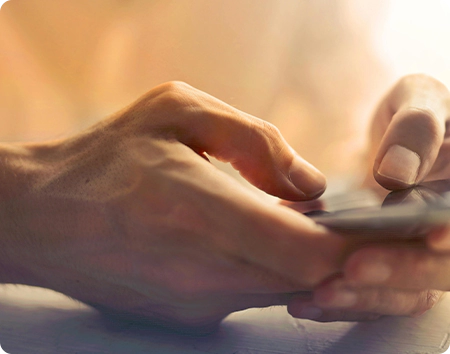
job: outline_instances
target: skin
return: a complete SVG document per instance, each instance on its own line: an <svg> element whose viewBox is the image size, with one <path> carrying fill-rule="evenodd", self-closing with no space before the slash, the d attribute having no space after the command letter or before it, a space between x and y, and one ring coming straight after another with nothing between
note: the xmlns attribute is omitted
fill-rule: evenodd
<svg viewBox="0 0 450 354"><path fill-rule="evenodd" d="M0 282L27 284L53 289L93 306L111 316L138 318L174 330L202 333L213 330L223 318L231 312L247 308L286 304L294 295L300 296L340 270L344 256L351 250L350 242L317 225L308 218L286 207L262 201L239 183L212 165L205 154L230 163L249 181L266 192L290 200L308 200L321 194L327 185L324 176L292 150L275 127L259 119L239 111L212 97L183 83L171 82L155 88L128 107L84 132L68 139L37 144L1 146L1 207Z"/></svg>
<svg viewBox="0 0 450 354"><path fill-rule="evenodd" d="M0 223L3 228L0 251L0 282L42 286L56 290L93 306L111 316L138 318L175 330L202 333L212 331L227 314L244 308L287 304L291 315L320 321L373 319L383 315L418 315L433 307L443 292L428 289L448 290L443 265L449 263L444 245L450 243L445 229L430 234L426 245L396 244L371 246L334 234L284 205L270 205L260 200L237 182L211 165L206 155L231 163L249 181L266 192L288 200L302 201L316 198L325 190L325 177L291 149L274 126L235 109L214 98L183 83L172 82L157 87L126 108L83 133L68 139L31 145L3 145L0 152L2 166ZM404 78L388 94L381 104L373 121L370 154L374 163L374 178L385 187L395 189L409 186L377 174L383 155L392 144L407 145L420 155L422 163L414 185L425 179L446 176L446 155L445 119L447 115L448 92L442 84L429 77L419 75ZM374 253L386 258L391 255L408 266L396 266L406 272L393 273L381 283L368 282L361 269L367 261L376 259ZM422 139L415 139L417 126ZM415 278L414 284L405 284L406 280Z"/></svg>
<svg viewBox="0 0 450 354"><path fill-rule="evenodd" d="M419 245L396 244L392 245L374 244L365 246L351 255L345 264L342 274L326 281L316 288L312 300L292 299L288 307L291 314L298 317L312 318L318 321L329 321L346 319L357 320L377 318L382 315L401 315L416 316L422 314L436 305L450 286L450 228L441 228L430 233L423 244ZM365 182L365 186L373 186L375 181L389 189L401 189L430 180L450 179L449 157L450 135L445 127L450 114L450 94L446 87L438 81L425 75L411 75L400 80L387 95L381 103L373 120L368 160L374 161L373 171L369 172ZM383 157L391 145L398 145L410 148L420 156L421 163L416 179L411 185L387 178L377 172ZM302 312L308 315L302 317Z"/></svg>

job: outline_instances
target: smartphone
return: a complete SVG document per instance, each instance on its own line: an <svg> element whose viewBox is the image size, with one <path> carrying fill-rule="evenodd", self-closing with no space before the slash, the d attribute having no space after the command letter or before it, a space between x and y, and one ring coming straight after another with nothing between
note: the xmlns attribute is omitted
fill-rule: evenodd
<svg viewBox="0 0 450 354"><path fill-rule="evenodd" d="M322 209L310 211L304 214L310 217L316 222L342 234L372 237L390 237L411 238L422 237L434 229L450 223L450 180L440 180L438 181L426 182L413 188L388 193L383 197L371 190L364 190L351 193L331 196L322 200Z"/></svg>

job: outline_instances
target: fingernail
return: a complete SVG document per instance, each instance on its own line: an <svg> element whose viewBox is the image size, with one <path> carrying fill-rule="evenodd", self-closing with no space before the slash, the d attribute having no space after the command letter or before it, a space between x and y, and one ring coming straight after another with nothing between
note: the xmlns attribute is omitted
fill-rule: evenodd
<svg viewBox="0 0 450 354"><path fill-rule="evenodd" d="M293 160L289 170L289 178L293 185L309 198L318 196L323 193L326 187L326 179L324 175L316 168L305 160L298 156L295 156Z"/></svg>
<svg viewBox="0 0 450 354"><path fill-rule="evenodd" d="M377 172L379 175L410 185L415 184L421 162L420 157L418 154L400 145L394 145L389 148L381 162Z"/></svg>
<svg viewBox="0 0 450 354"><path fill-rule="evenodd" d="M326 305L330 307L342 308L354 306L357 302L358 298L357 294L354 291L346 289L342 289L340 290L336 290L332 297L327 301Z"/></svg>
<svg viewBox="0 0 450 354"><path fill-rule="evenodd" d="M365 283L372 284L378 284L383 282L387 280L391 276L392 272L391 268L387 264L380 260L380 261L376 260L372 260L372 261L362 264L358 272L358 280L359 280Z"/></svg>
<svg viewBox="0 0 450 354"><path fill-rule="evenodd" d="M310 319L312 320L320 318L322 316L323 312L320 308L312 306L307 306L302 308L298 315L296 315L296 317L306 319Z"/></svg>

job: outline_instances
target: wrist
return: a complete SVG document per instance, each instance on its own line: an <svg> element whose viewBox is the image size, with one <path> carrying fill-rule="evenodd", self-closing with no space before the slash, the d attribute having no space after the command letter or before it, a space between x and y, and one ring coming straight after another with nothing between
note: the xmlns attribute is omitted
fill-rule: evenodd
<svg viewBox="0 0 450 354"><path fill-rule="evenodd" d="M35 248L30 240L32 236L27 220L27 213L32 203L32 191L43 169L36 160L33 153L33 148L22 145L0 144L0 283L10 283L36 285L32 275L34 267L29 255L35 252Z"/></svg>

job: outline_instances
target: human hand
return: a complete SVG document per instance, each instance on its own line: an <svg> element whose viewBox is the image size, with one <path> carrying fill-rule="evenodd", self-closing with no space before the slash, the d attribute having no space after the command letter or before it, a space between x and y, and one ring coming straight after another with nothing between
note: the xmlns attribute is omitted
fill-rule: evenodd
<svg viewBox="0 0 450 354"><path fill-rule="evenodd" d="M295 316L303 318L305 314L319 321L372 319L384 315L409 315L414 316L425 312L436 304L443 295L443 290L450 290L450 252L450 239L442 232L434 232L427 237L428 248L424 243L417 245L396 243L395 245L367 245L353 254L346 263L343 275L326 281L315 289L313 300L307 301L292 299L289 305L289 312ZM365 186L373 186L373 175L378 183L389 189L401 189L415 185L425 180L450 179L450 134L447 128L450 106L450 94L444 85L433 78L423 75L411 75L400 80L382 101L376 113L372 124L369 161L375 161L367 176Z"/></svg>
<svg viewBox="0 0 450 354"><path fill-rule="evenodd" d="M322 174L296 154L272 125L237 110L210 96L185 84L169 83L155 88L127 108L79 135L56 142L21 146L3 151L4 172L1 183L8 186L2 196L3 234L14 236L4 241L2 251L3 267L9 270L2 281L41 286L61 292L110 314L142 317L155 324L181 329L209 330L231 312L251 307L262 307L286 303L293 293L311 289L339 269L346 244L342 238L317 225L309 219L283 206L264 203L236 181L210 164L203 153L230 163L249 181L266 192L288 199L305 200L321 195L325 187L325 180Z"/></svg>
<svg viewBox="0 0 450 354"><path fill-rule="evenodd" d="M378 107L372 122L368 161L374 161L372 170L376 181L386 189L401 189L413 186L425 180L433 180L449 178L450 174L450 133L447 129L447 122L450 112L450 94L448 90L442 83L431 77L424 75L410 75L401 79L386 96ZM367 182L371 180L369 172Z"/></svg>
<svg viewBox="0 0 450 354"><path fill-rule="evenodd" d="M397 289L393 288L356 286L346 280L343 274L336 274L323 282L315 288L310 299L303 296L293 296L288 305L288 312L295 317L309 319L322 322L339 321L364 321L377 319L383 315L410 316L417 316L432 308L439 300L444 292L426 289L412 290ZM371 247L368 245L385 245L389 242L389 247L424 247L424 240L408 240L404 238L396 240L391 238L375 239L375 234L368 239L368 236L358 237L358 235L343 235L353 241L353 247L357 249ZM403 203L410 198L412 203L426 203L418 198L425 198L433 201L437 198L442 198L430 189L423 187L417 187L413 190L409 189L391 193L388 203ZM283 204L303 213L322 209L321 200L294 203L290 202L283 202Z"/></svg>
<svg viewBox="0 0 450 354"><path fill-rule="evenodd" d="M440 290L422 289L398 289L398 283L392 286L382 286L362 284L355 284L343 275L339 275L328 280L316 287L310 300L300 296L293 296L288 303L288 311L293 317L309 319L321 322L342 321L368 321L377 319L384 315L395 316L409 316L414 317L419 316L431 309L441 300L446 293ZM411 278L411 273L406 276Z"/></svg>
<svg viewBox="0 0 450 354"><path fill-rule="evenodd" d="M322 321L349 320L366 320L375 319L383 315L418 316L433 308L450 289L450 228L436 229L427 236L427 248L423 243L404 245L397 243L394 247L380 244L365 247L352 254L345 264L343 274L324 282L315 289L313 299L307 302L300 299L292 299L289 305L289 312L294 316L303 313L314 314L315 320Z"/></svg>

